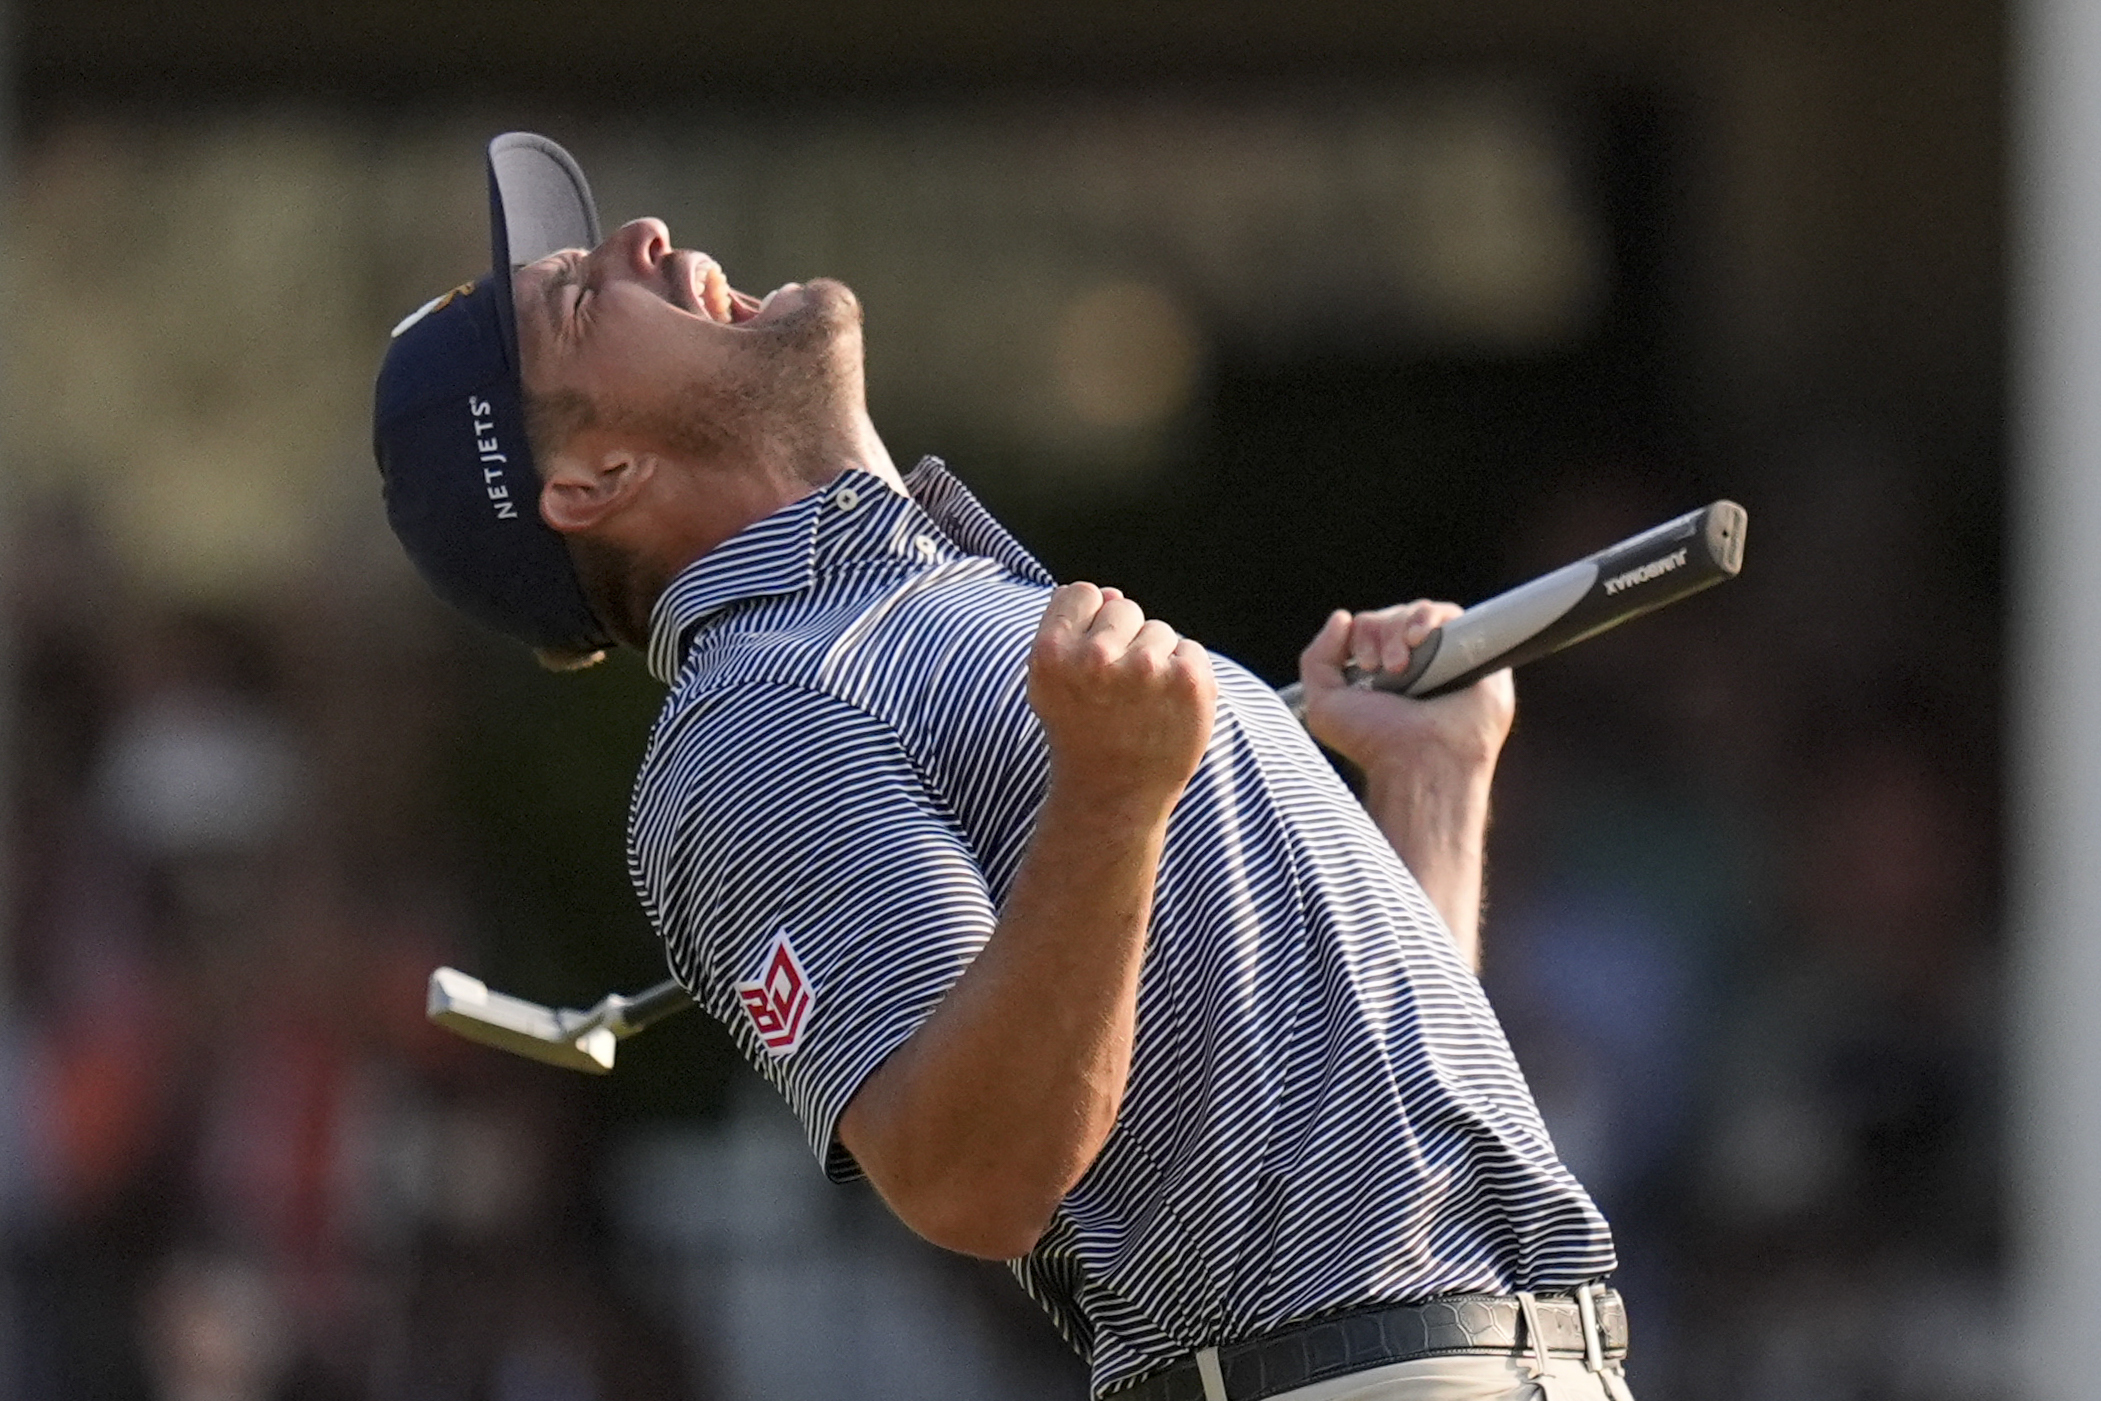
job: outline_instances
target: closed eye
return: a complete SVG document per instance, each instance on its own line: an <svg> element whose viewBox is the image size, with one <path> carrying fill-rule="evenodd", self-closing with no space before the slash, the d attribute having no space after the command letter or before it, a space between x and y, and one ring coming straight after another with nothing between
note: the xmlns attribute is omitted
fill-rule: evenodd
<svg viewBox="0 0 2101 1401"><path fill-rule="evenodd" d="M566 257L561 260L543 286L544 307L549 321L558 335L573 331L573 324L588 288L580 278L581 257Z"/></svg>

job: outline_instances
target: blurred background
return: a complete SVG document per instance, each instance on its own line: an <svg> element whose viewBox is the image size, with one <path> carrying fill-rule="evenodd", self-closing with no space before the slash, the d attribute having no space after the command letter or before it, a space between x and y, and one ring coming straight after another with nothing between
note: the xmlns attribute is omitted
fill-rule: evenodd
<svg viewBox="0 0 2101 1401"><path fill-rule="evenodd" d="M5 1012L0 1014L0 1399L1081 1398L1084 1373L1001 1270L922 1247L861 1190L825 1186L791 1125L700 1016L652 1029L602 1082L515 1061L424 1026L422 979L448 961L521 995L577 1006L664 975L621 859L628 782L659 694L633 657L560 679L430 602L384 528L367 440L371 375L397 318L488 265L481 144L512 126L548 132L581 158L608 224L655 213L749 289L831 273L863 295L875 419L899 462L941 454L1060 576L1100 579L1281 684L1328 607L1484 595L1722 495L1751 511L1741 580L1526 671L1492 839L1487 983L1562 1151L1617 1225L1642 1397L1758 1401L2004 1397L2008 1317L2002 600L2006 592L2009 13L1994 0L1591 0L1022 5L786 0L750 6L376 0L292 9L245 0L15 0L8 39L4 298Z"/></svg>

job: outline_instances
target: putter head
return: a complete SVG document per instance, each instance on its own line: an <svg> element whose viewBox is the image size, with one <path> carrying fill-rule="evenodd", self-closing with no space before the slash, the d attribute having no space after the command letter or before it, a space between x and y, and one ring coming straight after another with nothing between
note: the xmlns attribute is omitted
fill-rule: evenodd
<svg viewBox="0 0 2101 1401"><path fill-rule="evenodd" d="M560 1016L548 1007L490 990L481 980L448 967L440 967L432 972L428 983L427 1019L473 1041L559 1067L596 1074L607 1074L613 1067L617 1038L612 1030L600 1026L573 1038L564 1037Z"/></svg>

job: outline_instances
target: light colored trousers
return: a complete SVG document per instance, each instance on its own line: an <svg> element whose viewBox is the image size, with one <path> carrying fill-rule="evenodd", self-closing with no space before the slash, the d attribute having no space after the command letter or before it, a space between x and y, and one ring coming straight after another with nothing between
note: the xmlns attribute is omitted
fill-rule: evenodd
<svg viewBox="0 0 2101 1401"><path fill-rule="evenodd" d="M1273 1401L1634 1401L1615 1364L1607 1363L1607 1376L1589 1372L1580 1358L1550 1358L1544 1376L1534 1377L1534 1360L1528 1357L1454 1356L1393 1364L1327 1380L1280 1395Z"/></svg>

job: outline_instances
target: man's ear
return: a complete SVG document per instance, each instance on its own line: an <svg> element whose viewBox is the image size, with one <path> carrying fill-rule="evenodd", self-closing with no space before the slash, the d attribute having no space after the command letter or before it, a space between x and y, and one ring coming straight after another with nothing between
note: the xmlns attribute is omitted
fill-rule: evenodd
<svg viewBox="0 0 2101 1401"><path fill-rule="evenodd" d="M541 517L551 528L566 534L591 531L621 512L637 498L654 475L655 458L622 446L602 450L565 450L544 466L539 505Z"/></svg>

